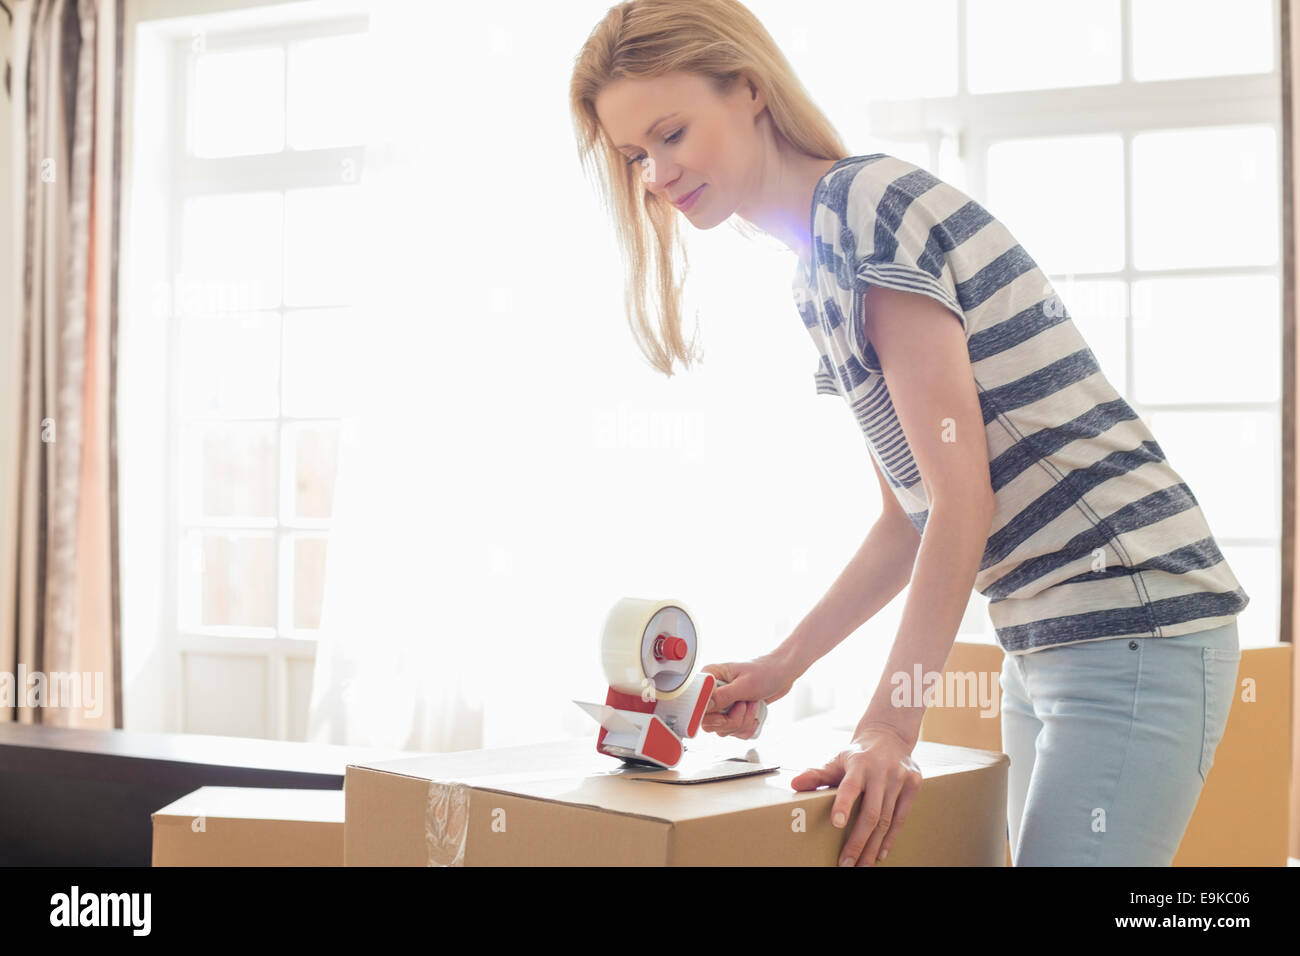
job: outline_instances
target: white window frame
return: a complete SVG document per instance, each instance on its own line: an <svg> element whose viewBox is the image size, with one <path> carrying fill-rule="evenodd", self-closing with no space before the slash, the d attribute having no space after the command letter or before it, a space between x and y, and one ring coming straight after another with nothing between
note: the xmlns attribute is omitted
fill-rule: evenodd
<svg viewBox="0 0 1300 956"><path fill-rule="evenodd" d="M179 312L170 296L165 318L151 332L165 338L164 407L149 419L165 436L157 461L162 470L160 518L148 526L162 532L158 563L161 580L130 591L134 606L156 597L157 615L147 633L138 622L127 631L124 657L143 662L127 682L125 709L128 729L186 732L185 661L187 654L261 660L263 665L267 738L288 740L293 723L289 711L291 664L314 664L318 640L308 631L293 631L292 546L298 536L328 536L331 519L294 519L286 511L285 473L292 465L293 444L283 442L284 426L299 422L341 422L337 416L228 419L233 422L274 424L277 431L277 517L260 521L181 520L181 418L178 404ZM191 54L256 45L284 45L297 40L367 32L369 22L362 3L304 2L251 8L228 0L171 0L166 4L137 0L127 10L126 90L132 90L143 47L153 59L150 75L165 80L166 92L148 91L165 122L166 155L147 156L148 144L133 142L135 94L128 92L124 119L124 183L137 185L152 175L157 203L140 202L143 212L126 211L124 269L130 276L123 298L136 313L147 307L151 288L163 282L173 295L180 269L179 240L185 199L209 193L279 191L343 184L342 170L351 169L359 179L365 145L242 156L205 158L188 155L187 119ZM276 539L276 628L182 627L180 617L182 535L197 529L270 532ZM155 263L146 252L133 253L130 240L142 229L158 231L155 248L165 252ZM287 308L283 301L267 310L279 313L282 347L286 313L306 311L310 306ZM131 174L133 164L150 172ZM142 700L161 691L160 700ZM185 424L206 420L186 417Z"/></svg>

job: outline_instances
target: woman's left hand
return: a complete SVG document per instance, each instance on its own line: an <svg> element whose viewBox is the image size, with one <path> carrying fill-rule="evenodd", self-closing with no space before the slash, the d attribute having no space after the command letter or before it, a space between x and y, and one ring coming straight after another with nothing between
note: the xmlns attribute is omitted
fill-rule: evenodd
<svg viewBox="0 0 1300 956"><path fill-rule="evenodd" d="M840 856L840 866L871 865L883 859L893 844L920 790L922 779L919 767L911 755L912 747L895 731L882 728L858 730L849 747L839 753L820 769L809 769L792 779L792 787L797 790L814 790L821 786L839 787L831 812L833 826L846 827L860 794L863 799L855 824L844 844Z"/></svg>

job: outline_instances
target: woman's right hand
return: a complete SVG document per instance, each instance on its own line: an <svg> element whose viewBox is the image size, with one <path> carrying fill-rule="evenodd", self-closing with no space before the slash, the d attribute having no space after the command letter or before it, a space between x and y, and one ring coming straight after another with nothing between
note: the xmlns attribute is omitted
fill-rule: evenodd
<svg viewBox="0 0 1300 956"><path fill-rule="evenodd" d="M704 731L747 739L752 736L758 725L758 702L772 703L789 692L797 675L794 668L782 657L776 654L767 654L748 662L737 662L707 665L700 670L712 674L727 685L715 688L702 719L701 727Z"/></svg>

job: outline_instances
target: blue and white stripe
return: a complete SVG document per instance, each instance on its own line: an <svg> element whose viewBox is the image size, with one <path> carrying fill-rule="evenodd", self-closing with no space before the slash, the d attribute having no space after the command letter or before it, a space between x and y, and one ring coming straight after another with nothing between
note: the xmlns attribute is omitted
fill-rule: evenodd
<svg viewBox="0 0 1300 956"><path fill-rule="evenodd" d="M798 262L793 284L796 306L821 356L814 376L817 393L840 395L847 401L887 482L919 532L924 532L929 506L922 478L896 414L876 353L862 335L861 296L871 284L928 295L947 307L963 325L984 420L996 512L974 587L989 599L989 612L1000 644L1009 654L1123 636L1176 636L1225 625L1248 604L1248 598L1217 546L1197 501L1140 418L1108 381L1045 274L1001 222L968 195L913 164L885 153L841 159L818 183L813 199L813 270Z"/></svg>

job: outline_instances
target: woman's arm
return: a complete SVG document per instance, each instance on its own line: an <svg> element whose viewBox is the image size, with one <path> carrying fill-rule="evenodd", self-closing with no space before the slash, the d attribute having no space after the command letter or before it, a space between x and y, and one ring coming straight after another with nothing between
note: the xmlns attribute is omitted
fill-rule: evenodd
<svg viewBox="0 0 1300 956"><path fill-rule="evenodd" d="M965 337L965 317L927 295L873 286L864 294L864 332L878 355L902 429L921 473L930 508L912 576L912 586L883 677L849 745L820 768L810 768L790 781L795 790L838 787L830 814L834 827L846 827L860 796L857 819L842 849L841 865L873 865L887 853L908 816L923 782L913 754L925 705L903 700L897 707L891 699L894 675L943 670L986 547L996 501L991 485L983 416Z"/></svg>
<svg viewBox="0 0 1300 956"><path fill-rule="evenodd" d="M864 328L878 355L899 421L920 471L930 505L899 629L879 685L856 730L883 729L893 731L910 747L916 744L925 707L909 700L893 701L894 675L903 674L912 682L919 664L921 674L943 671L981 564L995 510L983 417L965 338L965 319L928 296L873 286L864 296Z"/></svg>

